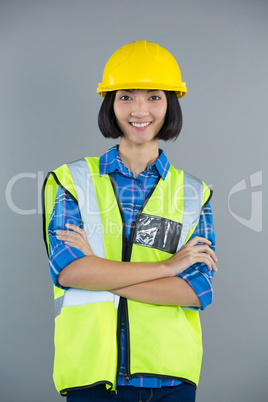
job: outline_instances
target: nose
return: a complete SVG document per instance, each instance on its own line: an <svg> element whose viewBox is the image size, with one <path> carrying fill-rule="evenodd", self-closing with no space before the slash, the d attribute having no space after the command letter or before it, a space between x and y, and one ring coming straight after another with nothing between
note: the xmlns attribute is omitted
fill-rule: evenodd
<svg viewBox="0 0 268 402"><path fill-rule="evenodd" d="M131 116L134 117L139 118L143 118L149 115L148 106L146 100L140 98L135 100L132 105L133 105L131 112Z"/></svg>

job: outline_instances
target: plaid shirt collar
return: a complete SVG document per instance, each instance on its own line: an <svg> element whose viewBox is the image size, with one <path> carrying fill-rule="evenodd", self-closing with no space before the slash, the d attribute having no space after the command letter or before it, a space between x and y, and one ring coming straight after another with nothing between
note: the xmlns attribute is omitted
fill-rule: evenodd
<svg viewBox="0 0 268 402"><path fill-rule="evenodd" d="M118 150L119 145L116 145L108 150L105 154L103 154L100 158L99 164L100 176L111 173L117 170L126 176L130 177L134 177L134 174L126 167L124 165L119 155ZM166 156L166 155L162 149L159 149L159 156L157 160L146 169L146 171L156 169L162 178L164 181L169 170L170 164Z"/></svg>

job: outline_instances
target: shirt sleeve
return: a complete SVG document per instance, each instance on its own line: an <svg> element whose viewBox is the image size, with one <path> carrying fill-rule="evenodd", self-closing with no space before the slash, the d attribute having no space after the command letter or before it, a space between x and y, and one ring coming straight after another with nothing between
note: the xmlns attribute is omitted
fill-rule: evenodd
<svg viewBox="0 0 268 402"><path fill-rule="evenodd" d="M209 271L207 265L203 263L196 263L187 269L177 276L185 280L192 288L195 292L199 299L202 307L201 308L189 306L190 307L182 307L186 309L197 310L204 310L208 305L212 303L213 295L213 290L212 286L214 271ZM215 233L214 229L212 212L211 207L209 202L204 208L200 216L199 222L196 228L191 237L191 239L196 236L204 237L211 241L211 247L215 252Z"/></svg>
<svg viewBox="0 0 268 402"><path fill-rule="evenodd" d="M64 190L59 187L56 195L55 204L48 226L49 244L49 267L51 276L54 284L58 287L62 288L58 282L57 278L61 270L72 262L85 256L85 254L76 248L68 246L64 242L57 239L56 234L56 230L66 230L65 223L75 224L83 229L83 224L79 210L77 205L68 194L64 192Z"/></svg>

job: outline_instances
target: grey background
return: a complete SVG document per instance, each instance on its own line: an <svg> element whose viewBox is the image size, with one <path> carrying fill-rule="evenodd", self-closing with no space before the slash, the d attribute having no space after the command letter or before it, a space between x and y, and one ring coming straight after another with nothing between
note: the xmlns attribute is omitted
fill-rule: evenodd
<svg viewBox="0 0 268 402"><path fill-rule="evenodd" d="M214 303L201 314L204 339L204 357L197 402L266 401L268 365L267 340L267 253L264 235L267 212L258 208L257 219L262 219L263 229L258 232L239 223L231 214L228 207L228 195L235 184L245 179L247 188L232 196L230 206L234 213L249 220L256 207L251 201L250 175L267 169L267 45L268 29L267 18L268 4L266 0L245 1L241 0L166 0L116 0L8 1L0 0L0 58L1 206L1 267L0 296L1 320L0 343L0 399L4 402L42 402L63 400L55 391L52 379L53 351L53 295L46 254L42 238L42 225L40 205L40 186L47 171L83 156L98 156L115 143L102 137L97 128L97 114L102 100L96 93L97 84L101 81L104 65L112 53L126 42L145 39L157 42L172 53L180 65L182 76L188 87L188 94L181 102L184 118L183 132L177 142L161 144L173 164L201 178L215 190L212 204L217 235L217 251L219 271L214 280ZM13 206L6 200L5 192L14 176L23 173L31 175L15 182L11 192ZM23 210L24 214L14 212L14 205ZM251 190L264 191L264 185Z"/></svg>

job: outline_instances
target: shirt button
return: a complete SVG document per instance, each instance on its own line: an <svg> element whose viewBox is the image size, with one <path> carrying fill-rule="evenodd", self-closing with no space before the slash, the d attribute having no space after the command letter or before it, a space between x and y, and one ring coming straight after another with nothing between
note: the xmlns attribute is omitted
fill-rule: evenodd
<svg viewBox="0 0 268 402"><path fill-rule="evenodd" d="M140 180L138 184L139 184L140 187L142 184L142 182Z"/></svg>

